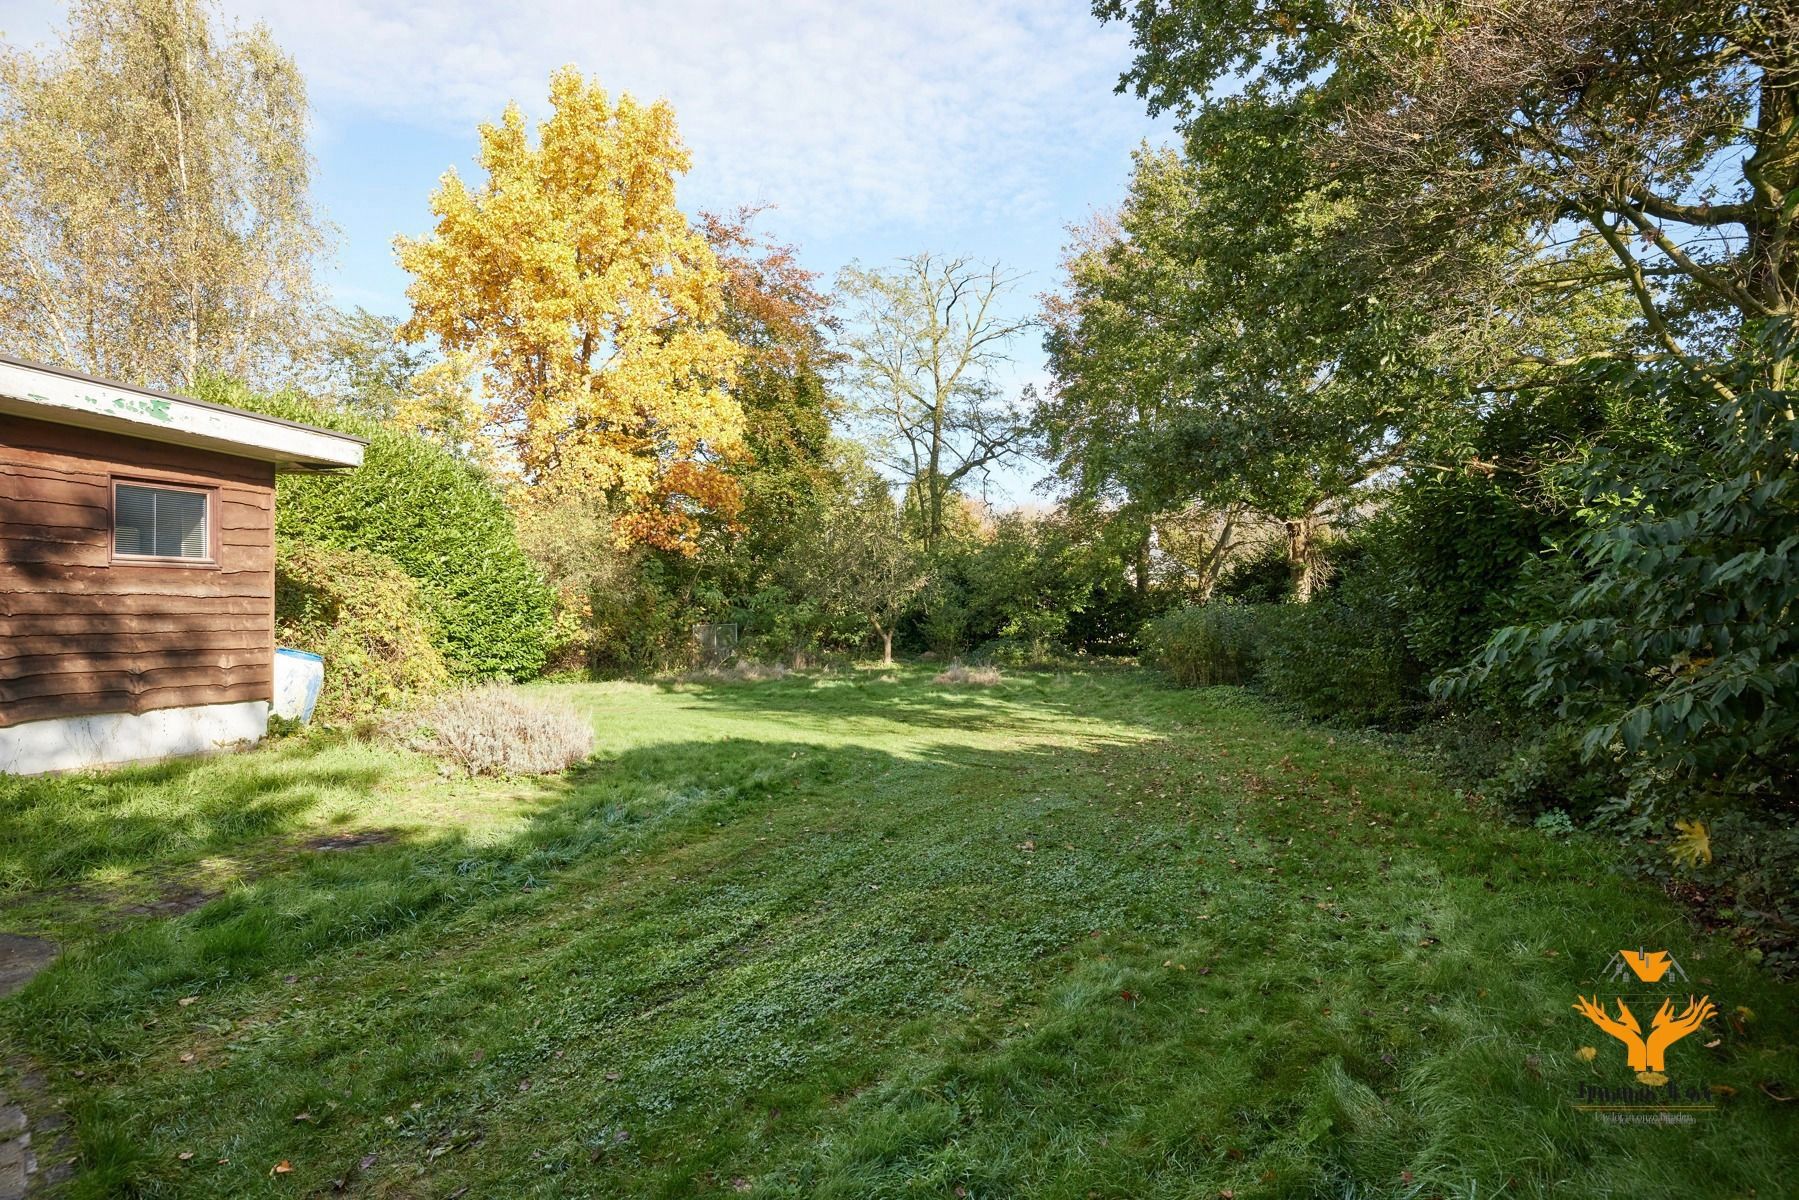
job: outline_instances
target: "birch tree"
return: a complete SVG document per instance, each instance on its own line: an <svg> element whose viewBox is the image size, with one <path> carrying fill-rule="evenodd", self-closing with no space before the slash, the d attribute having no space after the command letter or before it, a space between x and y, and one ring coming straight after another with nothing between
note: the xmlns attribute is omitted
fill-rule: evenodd
<svg viewBox="0 0 1799 1200"><path fill-rule="evenodd" d="M138 384L188 388L210 370L265 384L285 379L309 349L315 261L330 247L330 233L310 205L306 91L300 73L263 26L225 28L203 0L75 0L58 45L42 53L0 45L0 275L0 342L33 358Z"/></svg>

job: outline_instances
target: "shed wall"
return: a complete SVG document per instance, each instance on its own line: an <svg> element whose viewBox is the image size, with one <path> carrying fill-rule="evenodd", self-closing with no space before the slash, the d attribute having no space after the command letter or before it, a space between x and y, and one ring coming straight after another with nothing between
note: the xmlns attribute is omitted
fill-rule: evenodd
<svg viewBox="0 0 1799 1200"><path fill-rule="evenodd" d="M272 695L274 467L254 460L0 414L0 727L45 719L271 700ZM115 562L112 553L112 485L114 480L172 484L212 490L213 563Z"/></svg>

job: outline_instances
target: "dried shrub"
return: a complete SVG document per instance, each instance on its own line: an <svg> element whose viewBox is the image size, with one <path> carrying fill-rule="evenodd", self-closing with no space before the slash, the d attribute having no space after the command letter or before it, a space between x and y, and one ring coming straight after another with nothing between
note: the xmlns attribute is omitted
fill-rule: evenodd
<svg viewBox="0 0 1799 1200"><path fill-rule="evenodd" d="M595 738L589 721L570 705L502 684L488 684L444 694L389 726L408 747L452 763L472 775L532 775L558 773L590 756Z"/></svg>
<svg viewBox="0 0 1799 1200"><path fill-rule="evenodd" d="M945 670L934 677L934 682L938 684L973 686L993 686L1002 682L1002 674L996 666L968 666L956 660Z"/></svg>

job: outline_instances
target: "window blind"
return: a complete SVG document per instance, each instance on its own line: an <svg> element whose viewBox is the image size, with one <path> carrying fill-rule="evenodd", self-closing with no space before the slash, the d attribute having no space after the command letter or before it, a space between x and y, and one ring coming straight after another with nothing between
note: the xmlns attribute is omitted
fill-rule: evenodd
<svg viewBox="0 0 1799 1200"><path fill-rule="evenodd" d="M114 551L116 555L198 559L209 558L208 495L204 492L119 483L115 491Z"/></svg>

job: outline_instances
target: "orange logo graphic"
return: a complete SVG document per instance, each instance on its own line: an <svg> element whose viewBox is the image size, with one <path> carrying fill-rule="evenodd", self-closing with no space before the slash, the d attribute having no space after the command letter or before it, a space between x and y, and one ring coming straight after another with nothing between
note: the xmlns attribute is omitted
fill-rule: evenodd
<svg viewBox="0 0 1799 1200"><path fill-rule="evenodd" d="M1652 1020L1650 1032L1645 1036L1637 1019L1621 999L1616 1000L1618 1014L1616 1018L1607 1014L1595 995L1591 1000L1581 996L1574 1007L1601 1029L1624 1044L1629 1065L1635 1072L1662 1072L1665 1067L1665 1052L1669 1046L1697 1031L1717 1011L1706 996L1695 1003L1689 995L1686 1009L1676 1017L1672 999L1665 999Z"/></svg>
<svg viewBox="0 0 1799 1200"><path fill-rule="evenodd" d="M1624 980L1633 975L1642 982L1651 984L1659 982L1672 972L1673 977L1684 980L1688 978L1683 968L1665 949L1651 952L1639 950L1622 950L1615 954L1608 965L1607 976L1613 980Z"/></svg>
<svg viewBox="0 0 1799 1200"><path fill-rule="evenodd" d="M1647 983L1659 982L1674 963L1667 951L1658 951L1651 953L1625 950L1620 952L1620 956L1638 978Z"/></svg>

